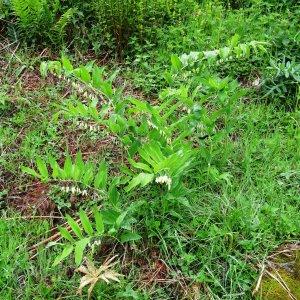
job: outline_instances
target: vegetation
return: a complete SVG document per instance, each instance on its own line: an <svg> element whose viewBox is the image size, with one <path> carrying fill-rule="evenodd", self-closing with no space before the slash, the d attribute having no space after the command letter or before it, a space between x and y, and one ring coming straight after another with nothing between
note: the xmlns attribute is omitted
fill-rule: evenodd
<svg viewBox="0 0 300 300"><path fill-rule="evenodd" d="M0 237L0 299L274 299L273 286L277 299L297 299L299 238L300 232L299 204L300 160L300 54L300 7L297 1L240 1L152 0L94 1L0 0ZM283 262L273 254L283 243L278 253L288 253L293 262Z"/></svg>

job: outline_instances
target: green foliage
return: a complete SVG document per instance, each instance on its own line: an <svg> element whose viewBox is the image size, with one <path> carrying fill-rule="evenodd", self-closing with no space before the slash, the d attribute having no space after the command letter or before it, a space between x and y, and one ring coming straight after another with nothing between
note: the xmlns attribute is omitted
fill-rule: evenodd
<svg viewBox="0 0 300 300"><path fill-rule="evenodd" d="M178 184L179 179L186 171L190 164L192 160L192 151L186 147L186 149L182 148L176 152L171 148L163 147L157 142L154 141L142 146L138 151L141 158L141 162L130 161L133 167L147 172L149 173L140 173L133 178L126 189L128 192L140 184L142 188L151 182L154 178L156 182L162 184L166 184L169 191L170 189ZM164 154L162 150L165 152Z"/></svg>
<svg viewBox="0 0 300 300"><path fill-rule="evenodd" d="M99 0L94 0L93 4L98 20L99 27L103 28L102 33L108 33L113 39L120 56L122 50L127 45L129 37L134 34L138 36L141 39L145 38L147 28L162 26L164 24L184 18L195 5L194 1L190 0L179 1L177 0L153 0L149 1L141 0L124 0L120 1L112 0L107 1Z"/></svg>
<svg viewBox="0 0 300 300"><path fill-rule="evenodd" d="M206 61L210 64L220 64L231 60L235 60L245 58L249 59L251 55L257 55L261 52L266 52L266 48L264 46L266 43L254 41L247 43L242 44L238 44L239 36L236 35L232 37L229 46L218 49L209 51L197 52L192 52L188 55L184 54L181 57L179 62L178 58L176 61L173 56L172 65L174 70L180 69L181 65L180 62L181 61L183 67L199 65L203 65L203 62Z"/></svg>
<svg viewBox="0 0 300 300"><path fill-rule="evenodd" d="M298 102L300 98L300 93L299 89L300 85L300 64L293 61L288 61L284 58L282 62L276 62L272 60L271 61L269 69L269 73L263 84L263 90L265 93L264 97L270 97L273 99L280 99L286 103L283 103L287 106L293 107L297 106Z"/></svg>
<svg viewBox="0 0 300 300"><path fill-rule="evenodd" d="M27 167L22 167L22 171L28 174L45 182L49 182L54 181L63 182L78 183L84 187L82 188L93 188L97 190L102 190L106 188L107 173L107 169L105 164L100 164L98 168L91 162L85 162L83 161L81 153L77 153L76 157L73 162L70 156L67 157L62 167L60 167L57 161L53 157L49 157L45 160L39 157L36 160L36 164L37 170ZM47 171L50 167L51 172ZM72 191L72 188L69 189Z"/></svg>
<svg viewBox="0 0 300 300"><path fill-rule="evenodd" d="M216 139L220 140L230 132L230 125L227 119L231 112L233 106L242 94L238 91L236 83L227 79L222 80L206 74L187 84L164 90L160 95L161 103L154 105L149 104L131 97L122 97L112 85L115 73L107 80L103 80L102 71L92 63L75 69L67 58L63 57L62 64L58 61L43 62L40 69L43 75L47 75L48 69L67 81L71 78L79 79L84 86L93 89L94 94L99 92L106 97L105 105L98 109L98 99L89 100L88 104L84 104L76 97L68 100L62 107L61 113L69 119L91 120L100 125L104 126L119 138L128 154L128 158L132 166L137 169L142 169L143 173L136 174L130 182L126 190L130 191L139 186L143 187L155 180L158 183L166 184L169 190L176 188L193 160L193 141L198 142L209 137L213 143ZM179 58L173 55L172 60L174 74L168 74L171 82L186 81L185 68ZM250 46L236 46L225 53L228 57L234 52L237 56L250 55ZM140 162L135 162L132 158L137 154L140 158ZM81 128L91 128L91 126L81 126ZM212 109L208 109L209 105Z"/></svg>
<svg viewBox="0 0 300 300"><path fill-rule="evenodd" d="M0 90L0 113L1 113L7 109L9 108L9 97L8 97L6 92L5 91L1 92Z"/></svg>
<svg viewBox="0 0 300 300"><path fill-rule="evenodd" d="M10 49L0 60L0 202L2 217L0 221L0 269L0 299L25 298L52 299L74 297L78 276L72 276L73 265L79 265L83 258L97 263L117 254L121 257L120 272L126 276L119 283L111 286L103 282L96 285L92 296L96 299L179 299L183 298L252 299L252 288L260 273L255 267L283 243L299 239L300 226L299 217L299 84L299 20L297 2L287 1L198 1L198 5L187 8L186 1L172 2L174 10L165 15L164 4L155 7L155 20L151 18L151 1L147 1L148 9L142 16L137 12L126 21L129 6L122 11L103 2L107 12L99 8L99 15L95 13L96 5L80 0L65 0L57 13L56 22L61 14L70 8L77 9L73 25L66 28L69 55L75 46L74 62L84 52L77 42L90 43L102 54L105 48L115 49L115 32L123 32L124 42L117 42L124 48L130 34L129 46L126 50L126 65L118 64L119 73L113 71L116 65L110 62L105 67L96 65L107 61L92 56L96 61L73 63L65 55L59 60L42 62L40 69L43 78L39 78L33 69L40 58L27 59L20 44L18 50ZM58 224L59 236L52 247L39 247L37 256L28 249L42 239L46 240ZM3 22L12 33L19 21L5 12ZM139 18L139 27L126 30L114 26L119 23L131 25L134 18ZM22 208L26 216L6 214L9 205ZM100 27L100 13L116 22ZM79 154L62 159L64 148L73 153L84 153L85 161ZM42 214L43 222L32 216L31 202L34 210ZM20 174L20 165L29 166L21 169L35 179ZM56 204L56 208L44 208L49 200ZM148 288L149 277L154 288ZM68 216L60 220L66 209ZM284 103L289 109L277 104Z"/></svg>
<svg viewBox="0 0 300 300"><path fill-rule="evenodd" d="M101 238L104 233L104 227L103 218L99 211L95 207L94 210L95 228L89 217L82 209L79 213L80 221L80 226L71 216L67 215L66 218L67 222L71 229L71 233L64 227L60 227L59 230L62 237L70 243L65 244L62 253L58 256L56 258L53 264L54 266L59 264L65 259L74 251L75 261L76 265L79 266L83 259L84 252L86 248L93 238ZM73 233L74 237L70 234Z"/></svg>
<svg viewBox="0 0 300 300"><path fill-rule="evenodd" d="M287 7L291 7L297 4L297 0L282 0L284 1L272 0L268 1L262 0L221 0L220 2L225 6L230 9L235 9L248 8L252 6L261 6L269 9L273 9L278 10Z"/></svg>
<svg viewBox="0 0 300 300"><path fill-rule="evenodd" d="M62 12L62 6L59 0L52 1L44 0L41 1L37 0L11 0L11 8L17 19L17 25L20 31L20 36L24 38L29 43L35 43L39 41L50 42L54 44L64 41L62 40L66 32L66 27L71 21L76 9L70 8Z"/></svg>
<svg viewBox="0 0 300 300"><path fill-rule="evenodd" d="M113 89L113 81L117 75L118 71L114 72L107 78L104 77L104 68L99 67L92 61L86 65L82 65L76 68L73 67L73 66L67 57L63 56L61 61L56 61L42 62L40 66L40 71L42 76L46 77L49 71L54 74L58 75L59 79L66 79L68 83L71 79L75 79L75 82L72 82L73 87L76 91L84 96L94 99L100 94L101 97L104 97L108 100L113 100L117 99L120 93L121 89ZM61 76L66 76L66 78Z"/></svg>
<svg viewBox="0 0 300 300"><path fill-rule="evenodd" d="M112 0L107 1L99 0L94 0L87 3L81 0L75 1L63 1L57 0L53 1L45 0L40 1L34 0L12 0L7 6L1 2L1 4L5 10L1 18L10 18L8 8L16 17L16 24L19 31L20 39L24 39L28 43L37 45L40 41L43 44L50 43L54 46L62 43L67 32L66 28L71 22L75 23L78 30L68 29L68 41L75 39L78 43L92 45L95 51L112 50L116 50L120 57L123 50L127 45L129 37L133 35L137 36L143 42L147 37L146 33L149 28L159 26L183 19L191 12L196 5L194 0L186 0L182 1L174 0L153 0L149 1L141 0L124 0L120 1ZM87 37L83 38L80 34L84 33Z"/></svg>
<svg viewBox="0 0 300 300"><path fill-rule="evenodd" d="M132 221L129 215L129 209L123 212L121 212L114 210L108 210L100 212L97 207L93 207L92 212L88 214L82 210L79 211L79 220L77 221L68 214L65 218L70 230L65 227L60 226L59 229L60 234L63 239L63 243L60 243L63 248L61 254L56 257L53 263L53 267L59 264L74 252L75 263L78 267L82 262L84 255L92 255L95 250L95 247L100 246L105 237L118 237L122 243L126 243L136 241L140 239L140 235L132 231L131 225Z"/></svg>
<svg viewBox="0 0 300 300"><path fill-rule="evenodd" d="M222 4L229 8L236 9L238 9L246 7L251 5L252 3L253 5L253 1L237 0L221 0Z"/></svg>

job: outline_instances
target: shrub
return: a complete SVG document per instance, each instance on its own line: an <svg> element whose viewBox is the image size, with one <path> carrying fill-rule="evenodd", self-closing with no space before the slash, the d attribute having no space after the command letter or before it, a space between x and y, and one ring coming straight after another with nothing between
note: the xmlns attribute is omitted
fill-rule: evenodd
<svg viewBox="0 0 300 300"><path fill-rule="evenodd" d="M259 6L264 7L268 9L276 10L284 8L291 7L297 4L298 4L298 0L247 0L221 0L222 4L228 8L236 9L245 8L253 6Z"/></svg>
<svg viewBox="0 0 300 300"><path fill-rule="evenodd" d="M140 38L144 40L147 28L155 28L183 18L191 11L195 4L194 0L186 0L182 1L176 0L153 0L149 1L145 0L108 0L94 0L93 5L96 15L98 19L98 23L94 24L94 29L99 30L100 27L99 35L108 34L113 40L119 55L127 44L130 36L134 34Z"/></svg>
<svg viewBox="0 0 300 300"><path fill-rule="evenodd" d="M19 32L19 37L26 40L30 44L37 42L46 42L54 44L62 41L65 34L65 28L70 22L75 11L72 7L63 12L60 0L53 1L45 0L12 0L10 4L11 5L11 9L16 18L16 25Z"/></svg>
<svg viewBox="0 0 300 300"><path fill-rule="evenodd" d="M284 58L283 61L279 62L272 60L271 61L269 69L269 74L267 74L263 83L263 92L265 93L264 97L276 98L284 102L283 104L286 106L293 107L297 106L299 100L300 94L300 89L299 91L300 83L300 64L294 61L296 60L291 61Z"/></svg>

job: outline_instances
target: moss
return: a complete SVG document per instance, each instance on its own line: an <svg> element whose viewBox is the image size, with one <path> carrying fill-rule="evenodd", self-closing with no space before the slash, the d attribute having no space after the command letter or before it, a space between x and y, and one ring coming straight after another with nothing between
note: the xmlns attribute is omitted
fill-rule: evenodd
<svg viewBox="0 0 300 300"><path fill-rule="evenodd" d="M297 251L296 253L296 257L294 267L294 274L296 278L300 281L300 251Z"/></svg>
<svg viewBox="0 0 300 300"><path fill-rule="evenodd" d="M291 299L288 294L276 280L267 276L262 280L261 291L258 299L269 300L289 300ZM296 299L300 299L300 251L295 252L293 272L288 272L285 270L277 270L280 275L289 288L291 292L295 297Z"/></svg>

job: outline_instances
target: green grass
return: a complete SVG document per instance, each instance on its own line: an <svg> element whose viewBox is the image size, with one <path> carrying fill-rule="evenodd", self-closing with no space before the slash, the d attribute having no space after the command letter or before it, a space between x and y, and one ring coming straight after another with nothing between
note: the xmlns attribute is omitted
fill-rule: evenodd
<svg viewBox="0 0 300 300"><path fill-rule="evenodd" d="M122 212L129 208L133 231L142 236L141 241L121 243L118 235L104 239L101 246L94 251L93 258L98 267L109 255L118 254L117 271L124 275L120 283L107 284L98 283L93 292L93 299L210 299L252 299L251 294L259 274L258 265L281 244L299 240L300 228L300 196L299 192L300 174L300 116L299 105L287 106L275 97L263 100L259 90L249 88L237 102L228 118L231 125L229 136L219 139L211 137L201 140L195 133L195 143L199 149L189 171L183 177L183 184L175 195L151 185L126 193L122 181L118 186L119 198L115 195L101 202L92 198L76 203L51 189L47 197L57 205L56 210L42 212L28 207L22 215L16 206L31 199L33 205L38 206L41 196L35 188L37 181L21 172L21 166L31 166L38 157L55 156L61 163L68 153L82 152L84 157L96 163L105 159L109 166L109 185L113 185L114 179L122 174L127 158L119 145L107 140L111 133L106 128L96 133L80 129L73 121L53 118L59 107L68 97L71 90L63 79L41 78L38 72L40 58L22 48L14 54L9 48L0 60L7 67L0 79L0 265L0 299L86 299L86 288L83 296L76 294L80 279L72 256L54 268L53 261L60 252L58 246L47 247L41 246L32 260L29 247L50 236L50 229L61 223L61 219L51 219L53 215L62 217L65 213L75 215L79 207L89 208L96 203L105 209L116 208ZM268 75L266 71L270 58L293 57L299 64L299 58L294 51L297 20L292 10L283 11L278 21L278 12L272 11L263 16L263 9L226 10L219 5L205 4L190 19L153 31L154 40L144 46L132 40L131 51L122 65L121 75L141 94L146 94L153 103L157 100L157 92L167 85L164 79L164 72L170 69L170 56L174 53L179 55L185 52L209 50L224 46L236 32L240 35L241 41L262 40L273 43L269 54L226 64L223 68L213 70L220 75L250 80ZM285 51L281 43L288 27L287 20L291 20ZM42 219L32 217L35 213L50 216Z"/></svg>

